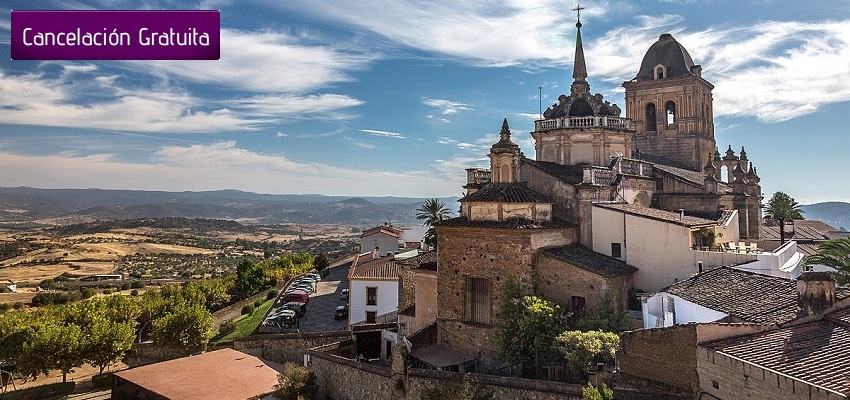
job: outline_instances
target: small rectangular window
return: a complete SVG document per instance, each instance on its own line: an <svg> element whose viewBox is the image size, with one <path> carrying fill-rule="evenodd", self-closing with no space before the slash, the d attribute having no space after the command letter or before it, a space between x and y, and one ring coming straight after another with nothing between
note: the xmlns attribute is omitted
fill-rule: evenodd
<svg viewBox="0 0 850 400"><path fill-rule="evenodd" d="M611 243L611 255L612 257L621 259L622 258L621 249L621 243Z"/></svg>
<svg viewBox="0 0 850 400"><path fill-rule="evenodd" d="M366 304L369 305L377 305L377 287L367 287L367 295Z"/></svg>
<svg viewBox="0 0 850 400"><path fill-rule="evenodd" d="M366 323L375 323L376 321L376 316L377 312L375 311L366 311Z"/></svg>

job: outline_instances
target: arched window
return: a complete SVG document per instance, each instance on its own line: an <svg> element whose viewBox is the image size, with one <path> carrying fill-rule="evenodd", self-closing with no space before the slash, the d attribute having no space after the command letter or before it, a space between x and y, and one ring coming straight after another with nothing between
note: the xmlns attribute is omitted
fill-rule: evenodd
<svg viewBox="0 0 850 400"><path fill-rule="evenodd" d="M665 78L667 74L666 73L666 66L659 64L654 69L654 79L656 80Z"/></svg>
<svg viewBox="0 0 850 400"><path fill-rule="evenodd" d="M651 131L649 132L657 131L656 107L654 103L649 103L646 107L646 116L645 121L646 127L646 131Z"/></svg>
<svg viewBox="0 0 850 400"><path fill-rule="evenodd" d="M673 101L669 101L665 104L666 118L666 124L669 126L673 125L676 121L676 106L674 102Z"/></svg>

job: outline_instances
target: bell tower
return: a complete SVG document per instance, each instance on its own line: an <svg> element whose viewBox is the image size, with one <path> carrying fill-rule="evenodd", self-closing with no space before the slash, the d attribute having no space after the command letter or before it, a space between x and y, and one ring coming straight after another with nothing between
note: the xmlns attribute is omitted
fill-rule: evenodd
<svg viewBox="0 0 850 400"><path fill-rule="evenodd" d="M626 102L626 117L632 119L632 127L635 131L633 145L637 154L659 157L685 168L699 172L711 161L716 146L714 134L712 84L701 77L701 65L695 65L686 49L674 39L671 34L665 33L649 49L644 57L636 77L624 83Z"/></svg>

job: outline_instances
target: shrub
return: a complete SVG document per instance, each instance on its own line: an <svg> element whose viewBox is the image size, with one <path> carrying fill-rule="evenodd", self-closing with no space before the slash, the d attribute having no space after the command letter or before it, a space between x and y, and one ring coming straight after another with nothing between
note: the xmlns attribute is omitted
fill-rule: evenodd
<svg viewBox="0 0 850 400"><path fill-rule="evenodd" d="M80 287L80 292L82 299L87 299L93 297L96 293L94 289L93 288L85 287Z"/></svg>
<svg viewBox="0 0 850 400"><path fill-rule="evenodd" d="M223 336L224 335L226 335L235 331L237 327L237 323L232 319L230 319L223 322L222 322L219 328L219 334Z"/></svg>
<svg viewBox="0 0 850 400"><path fill-rule="evenodd" d="M42 281L41 281L38 286L42 289L48 290L55 289L56 285L53 279L46 279Z"/></svg>
<svg viewBox="0 0 850 400"><path fill-rule="evenodd" d="M616 350L619 346L619 336L614 333L598 331L583 332L579 331L567 331L556 337L562 346L562 350L567 361L570 371L570 375L572 379L586 379L588 369L593 367L597 363L613 364Z"/></svg>
<svg viewBox="0 0 850 400"><path fill-rule="evenodd" d="M253 304L254 308L258 308L262 305L263 301L260 299L258 299L253 302Z"/></svg>
<svg viewBox="0 0 850 400"><path fill-rule="evenodd" d="M483 386L472 381L468 376L464 376L463 380L451 380L443 381L435 387L425 390L421 396L421 400L490 400L494 398L493 393Z"/></svg>
<svg viewBox="0 0 850 400"><path fill-rule="evenodd" d="M109 295L113 293L113 290L111 289L103 289L102 293L105 295Z"/></svg>
<svg viewBox="0 0 850 400"><path fill-rule="evenodd" d="M247 304L243 306L241 310L241 314L244 315L253 314L255 308L253 304Z"/></svg>
<svg viewBox="0 0 850 400"><path fill-rule="evenodd" d="M136 280L132 282L130 287L134 289L140 289L145 287L146 285L144 281L140 280Z"/></svg>
<svg viewBox="0 0 850 400"><path fill-rule="evenodd" d="M137 296L139 295L139 291L136 289L134 289L130 291L130 295L133 296Z"/></svg>
<svg viewBox="0 0 850 400"><path fill-rule="evenodd" d="M8 303L0 303L0 312L5 312L11 309L12 308L12 304Z"/></svg>
<svg viewBox="0 0 850 400"><path fill-rule="evenodd" d="M269 300L273 299L277 295L277 291L275 290L271 290L267 293L266 298L266 300Z"/></svg>
<svg viewBox="0 0 850 400"><path fill-rule="evenodd" d="M284 364L283 371L278 376L278 383L274 387L274 395L281 400L315 400L319 398L318 395L319 388L316 382L317 379L315 374L307 368L298 365L292 362L288 362Z"/></svg>
<svg viewBox="0 0 850 400"><path fill-rule="evenodd" d="M612 389L608 388L606 384L603 383L599 389L594 387L591 382L588 382L587 386L582 387L582 400L614 400L613 392Z"/></svg>
<svg viewBox="0 0 850 400"><path fill-rule="evenodd" d="M122 292L124 290L127 290L131 288L131 284L129 282L126 282L122 283L120 288L121 288Z"/></svg>
<svg viewBox="0 0 850 400"><path fill-rule="evenodd" d="M18 302L13 303L13 308L17 310L23 309L24 305L23 302L18 301Z"/></svg>

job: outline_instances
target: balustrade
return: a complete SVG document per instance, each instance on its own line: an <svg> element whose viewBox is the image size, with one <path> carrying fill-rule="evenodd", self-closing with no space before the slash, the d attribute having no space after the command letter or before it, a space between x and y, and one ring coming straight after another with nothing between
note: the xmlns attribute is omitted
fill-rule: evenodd
<svg viewBox="0 0 850 400"><path fill-rule="evenodd" d="M597 127L617 129L631 129L630 124L631 120L627 118L608 116L585 116L581 117L563 117L551 119L539 120L535 121L535 131L544 131L563 128L584 128Z"/></svg>

